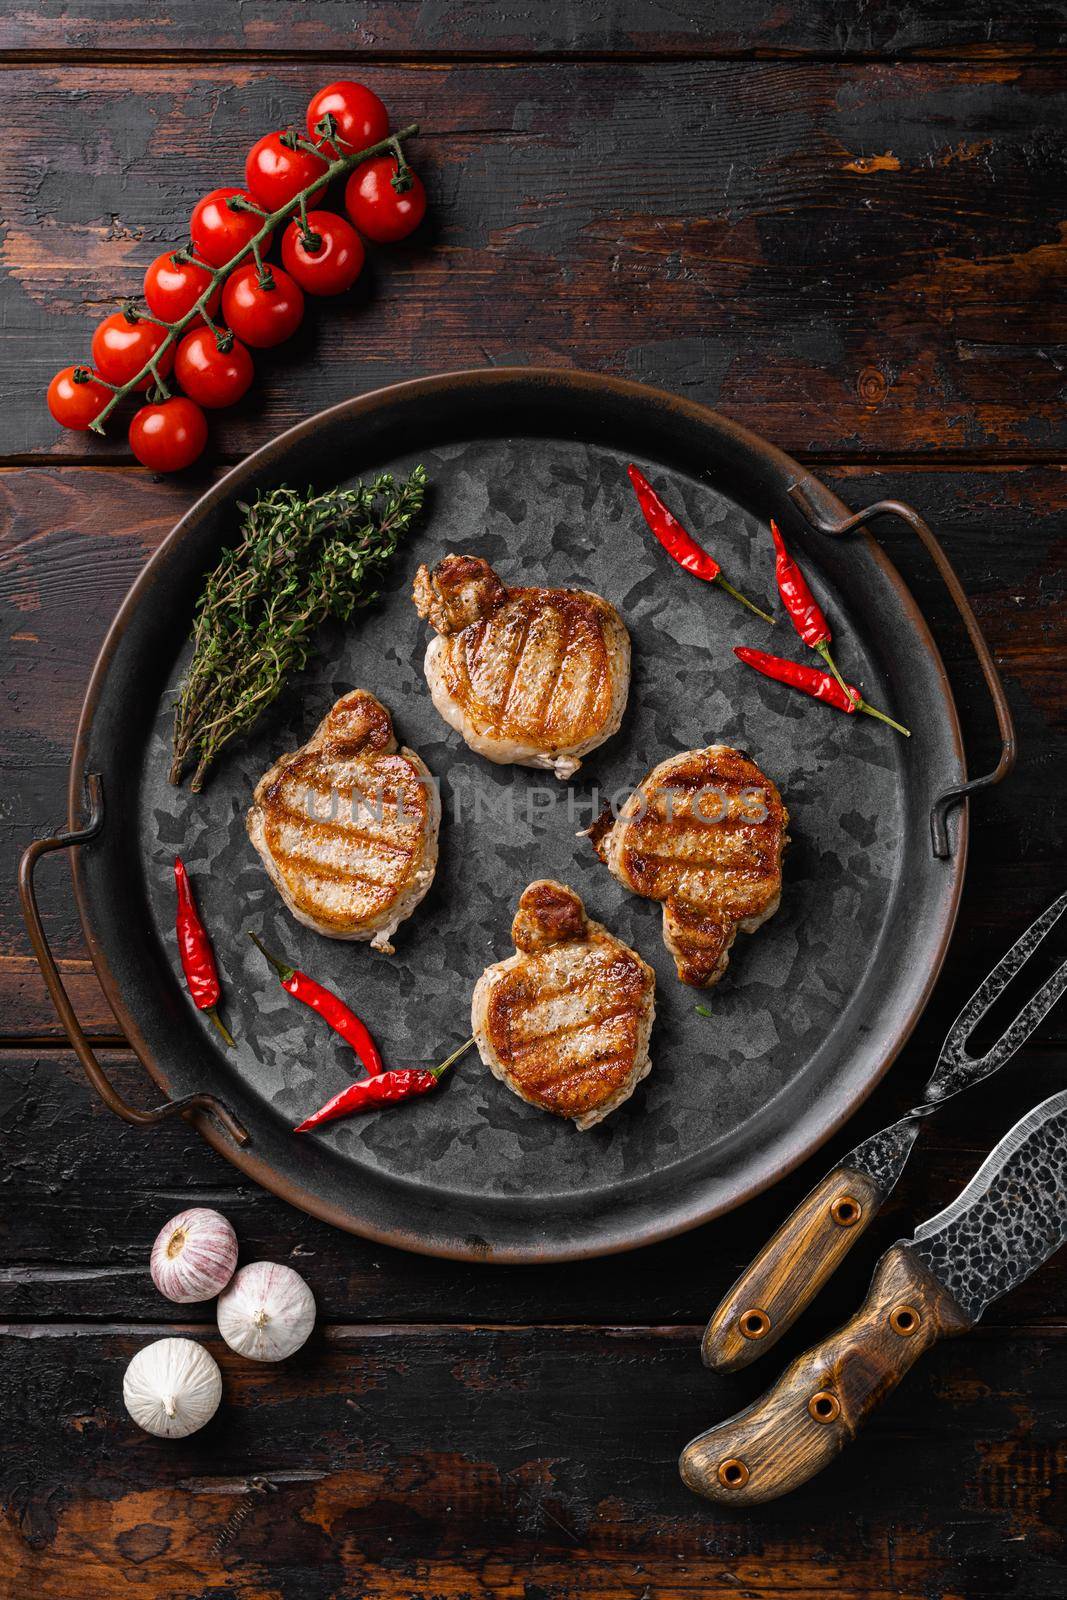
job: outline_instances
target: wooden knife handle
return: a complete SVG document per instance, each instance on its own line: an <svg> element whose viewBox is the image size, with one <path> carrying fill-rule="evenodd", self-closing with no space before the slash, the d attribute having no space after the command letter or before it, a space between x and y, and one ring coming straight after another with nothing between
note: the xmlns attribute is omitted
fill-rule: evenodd
<svg viewBox="0 0 1067 1600"><path fill-rule="evenodd" d="M829 1174L799 1205L748 1268L740 1276L711 1317L702 1340L703 1363L719 1372L732 1372L748 1365L772 1346L804 1310L869 1225L884 1197L871 1178L843 1167Z"/></svg>
<svg viewBox="0 0 1067 1600"><path fill-rule="evenodd" d="M879 1263L865 1304L846 1325L794 1361L768 1393L748 1409L693 1439L681 1454L680 1470L684 1483L695 1492L722 1504L750 1505L774 1499L808 1481L834 1459L875 1406L890 1392L921 1354L938 1339L964 1332L971 1325L955 1301L905 1245L894 1245Z"/></svg>

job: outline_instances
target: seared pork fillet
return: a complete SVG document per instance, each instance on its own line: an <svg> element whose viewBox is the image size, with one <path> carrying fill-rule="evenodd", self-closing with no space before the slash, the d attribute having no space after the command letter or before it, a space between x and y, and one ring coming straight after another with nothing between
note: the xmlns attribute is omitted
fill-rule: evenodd
<svg viewBox="0 0 1067 1600"><path fill-rule="evenodd" d="M682 982L708 988L722 978L738 928L751 934L779 908L782 882L781 859L787 841L788 814L776 787L745 754L722 744L682 753L658 764L629 798L613 824L606 818L589 830L594 846L615 877L635 893L663 903L663 934Z"/></svg>
<svg viewBox="0 0 1067 1600"><path fill-rule="evenodd" d="M618 730L626 704L630 672L630 639L618 611L600 596L586 591L529 587L506 588L486 561L473 556L448 555L430 571L424 564L417 573L413 595L420 617L428 618L438 635L427 648L424 668L436 710L476 752L495 762L546 768L562 779L572 776L585 756Z"/></svg>
<svg viewBox="0 0 1067 1600"><path fill-rule="evenodd" d="M389 712L373 695L357 688L338 701L302 749L280 758L258 783L247 819L248 833L282 899L298 920L330 938L371 941L374 947L392 954L391 936L422 900L434 878L441 802L430 773L416 752L398 748Z"/></svg>
<svg viewBox="0 0 1067 1600"><path fill-rule="evenodd" d="M573 1120L580 1130L591 1128L618 1107L650 1069L648 1042L654 1015L655 976L650 966L600 924L587 918L582 900L572 889L549 879L530 884L522 894L511 931L517 954L486 969L475 988L472 1001L472 1028L484 1064L519 1097L542 1109Z"/></svg>

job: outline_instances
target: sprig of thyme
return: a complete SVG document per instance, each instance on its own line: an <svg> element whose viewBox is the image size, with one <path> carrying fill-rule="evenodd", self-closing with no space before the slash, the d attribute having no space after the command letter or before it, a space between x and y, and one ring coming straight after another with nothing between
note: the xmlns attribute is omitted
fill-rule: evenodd
<svg viewBox="0 0 1067 1600"><path fill-rule="evenodd" d="M176 703L170 781L178 785L189 762L196 761L190 788L199 792L208 768L228 741L248 728L278 694L287 675L307 664L314 630L329 617L346 620L355 608L377 599L376 579L421 510L426 486L426 470L419 465L400 483L388 472L354 488L302 494L284 485L259 496L251 506L241 504L242 536L207 578L193 619L193 657Z"/></svg>

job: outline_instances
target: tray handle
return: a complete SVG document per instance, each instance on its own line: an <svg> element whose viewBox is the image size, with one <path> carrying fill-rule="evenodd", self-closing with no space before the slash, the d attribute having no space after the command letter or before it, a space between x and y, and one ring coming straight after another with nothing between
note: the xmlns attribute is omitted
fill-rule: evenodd
<svg viewBox="0 0 1067 1600"><path fill-rule="evenodd" d="M37 902L34 879L37 863L48 853L83 844L100 834L104 816L102 779L99 774L86 775L90 817L83 828L32 841L22 855L19 871L19 892L24 917L31 943L51 998L76 1055L91 1084L109 1109L127 1123L139 1127L151 1127L172 1117L197 1110L213 1116L239 1146L249 1141L247 1130L224 1104L209 1093L194 1093L147 1110L129 1105L110 1083L79 1022L47 940Z"/></svg>
<svg viewBox="0 0 1067 1600"><path fill-rule="evenodd" d="M967 630L992 701L1001 740L1001 752L995 768L984 775L945 789L934 800L930 815L932 850L937 859L947 859L951 852L946 820L948 812L972 793L1000 782L1014 769L1017 751L1015 727L1003 684L987 642L961 583L946 553L930 527L914 508L904 502L891 499L881 500L842 520L835 520L822 515L799 483L789 490L790 497L807 521L819 532L836 537L849 533L876 517L886 515L898 517L908 525L921 541L934 563Z"/></svg>

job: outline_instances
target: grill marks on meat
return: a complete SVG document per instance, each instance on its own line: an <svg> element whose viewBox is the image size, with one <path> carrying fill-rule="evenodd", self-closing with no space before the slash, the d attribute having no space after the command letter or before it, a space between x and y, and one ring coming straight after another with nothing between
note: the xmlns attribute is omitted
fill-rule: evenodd
<svg viewBox="0 0 1067 1600"><path fill-rule="evenodd" d="M391 953L390 937L400 922L410 915L430 887L436 866L440 803L428 768L412 750L398 750L389 712L374 696L357 688L338 701L304 747L280 759L258 783L247 821L248 833L281 897L298 920L332 938L372 941L375 947Z"/></svg>
<svg viewBox="0 0 1067 1600"><path fill-rule="evenodd" d="M511 929L517 955L486 969L476 986L472 1002L472 1026L483 1062L522 1099L551 1113L573 1119L579 1130L592 1127L620 1105L649 1071L648 1041L654 1016L655 975L642 959L601 925L587 918L581 897L565 885L542 879L525 889Z"/></svg>
<svg viewBox="0 0 1067 1600"><path fill-rule="evenodd" d="M473 556L449 555L430 570L422 565L416 577L413 596L420 616L428 618L438 635L428 646L424 667L436 709L475 751L496 762L550 768L562 779L571 776L584 756L614 733L621 722L629 687L630 638L617 610L599 596L586 591L529 587L506 588L486 561Z"/></svg>
<svg viewBox="0 0 1067 1600"><path fill-rule="evenodd" d="M778 909L781 893L781 859L787 840L788 813L776 787L747 755L722 744L687 752L660 763L629 798L612 825L605 816L590 832L594 847L617 879L636 893L663 903L663 935L683 983L709 988L723 976L738 929L751 933Z"/></svg>

